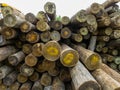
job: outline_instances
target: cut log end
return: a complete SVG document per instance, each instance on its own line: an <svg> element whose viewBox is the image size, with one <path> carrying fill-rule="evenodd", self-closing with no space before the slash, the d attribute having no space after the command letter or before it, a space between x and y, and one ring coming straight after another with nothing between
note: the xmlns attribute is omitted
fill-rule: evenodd
<svg viewBox="0 0 120 90"><path fill-rule="evenodd" d="M88 69L89 67L89 70L94 70L100 67L102 60L100 56L98 54L94 53L95 54L90 55L88 59L86 60L85 64Z"/></svg>
<svg viewBox="0 0 120 90"><path fill-rule="evenodd" d="M61 56L60 60L63 65L67 67L72 67L76 65L79 59L79 55L78 55L77 51L73 50L66 50L68 51L64 51Z"/></svg>
<svg viewBox="0 0 120 90"><path fill-rule="evenodd" d="M55 61L59 58L61 50L61 48L59 44L55 41L51 41L47 43L46 43L43 48L43 55L46 59L51 61Z"/></svg>

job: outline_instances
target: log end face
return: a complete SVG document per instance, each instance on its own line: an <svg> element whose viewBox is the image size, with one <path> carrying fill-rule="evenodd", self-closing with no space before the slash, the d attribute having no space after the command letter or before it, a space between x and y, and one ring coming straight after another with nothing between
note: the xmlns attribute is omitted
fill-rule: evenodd
<svg viewBox="0 0 120 90"><path fill-rule="evenodd" d="M33 31L29 32L26 36L26 40L31 43L35 43L39 41L39 34L36 32Z"/></svg>
<svg viewBox="0 0 120 90"><path fill-rule="evenodd" d="M9 14L5 16L4 20L4 24L9 27L14 27L16 25L17 21L15 16L11 14Z"/></svg>
<svg viewBox="0 0 120 90"><path fill-rule="evenodd" d="M24 32L28 32L28 31L30 27L28 23L27 22L23 22L20 27L21 31Z"/></svg>
<svg viewBox="0 0 120 90"><path fill-rule="evenodd" d="M43 55L46 59L51 61L55 61L59 58L61 50L61 48L59 44L55 41L50 41L44 45L43 50Z"/></svg>
<svg viewBox="0 0 120 90"><path fill-rule="evenodd" d="M100 56L98 54L94 53L95 54L90 55L87 59L85 63L86 67L90 70L94 70L100 67L102 61Z"/></svg>
<svg viewBox="0 0 120 90"><path fill-rule="evenodd" d="M85 22L87 20L86 11L85 10L81 10L81 11L77 13L76 18L80 23L83 22Z"/></svg>
<svg viewBox="0 0 120 90"><path fill-rule="evenodd" d="M99 13L99 12L101 9L100 4L96 3L93 3L91 6L91 13L95 14Z"/></svg>
<svg viewBox="0 0 120 90"><path fill-rule="evenodd" d="M26 55L25 61L26 65L31 66L31 67L36 65L38 60L37 59L34 55L30 54L27 56Z"/></svg>
<svg viewBox="0 0 120 90"><path fill-rule="evenodd" d="M12 65L16 65L18 60L17 57L13 56L9 56L8 59L9 63Z"/></svg>
<svg viewBox="0 0 120 90"><path fill-rule="evenodd" d="M64 51L61 56L60 59L61 63L65 66L68 67L72 67L76 65L79 59L79 53L78 55L77 51L73 50L66 50L68 51Z"/></svg>
<svg viewBox="0 0 120 90"><path fill-rule="evenodd" d="M71 30L68 28L66 27L62 29L61 32L61 37L65 39L69 38L72 34Z"/></svg>
<svg viewBox="0 0 120 90"><path fill-rule="evenodd" d="M52 14L54 14L56 11L56 7L54 3L52 2L48 2L44 5L44 9L47 13Z"/></svg>

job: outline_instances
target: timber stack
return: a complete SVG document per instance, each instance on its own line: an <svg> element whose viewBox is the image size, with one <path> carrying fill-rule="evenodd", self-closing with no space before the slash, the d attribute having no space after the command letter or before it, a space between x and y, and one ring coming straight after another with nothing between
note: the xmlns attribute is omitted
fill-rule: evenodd
<svg viewBox="0 0 120 90"><path fill-rule="evenodd" d="M1 10L3 17L0 21L0 90L120 90L120 30L120 8L117 4L120 0L108 0L101 4L97 3L92 3L87 9L83 9L74 14L70 19L68 16L63 16L58 19L56 12L56 7L55 3L51 2L45 3L43 11L39 11L36 16L30 12L25 15L18 10L9 6L5 6L1 7Z"/></svg>

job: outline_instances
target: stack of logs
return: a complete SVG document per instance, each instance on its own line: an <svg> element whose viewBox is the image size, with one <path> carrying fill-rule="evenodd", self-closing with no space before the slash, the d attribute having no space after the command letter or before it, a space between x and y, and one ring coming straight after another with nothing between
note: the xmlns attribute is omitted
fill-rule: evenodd
<svg viewBox="0 0 120 90"><path fill-rule="evenodd" d="M0 21L0 90L102 90L120 90L120 73L119 75L120 69L120 10L117 4L120 0L108 0L101 4L97 3L93 3L90 7L85 10L82 9L70 18L66 16L61 17L61 19L56 19L56 5L52 2L47 2L44 6L44 11L39 11L36 16L32 13L28 13L25 15L18 10L9 6L0 7L3 17Z"/></svg>

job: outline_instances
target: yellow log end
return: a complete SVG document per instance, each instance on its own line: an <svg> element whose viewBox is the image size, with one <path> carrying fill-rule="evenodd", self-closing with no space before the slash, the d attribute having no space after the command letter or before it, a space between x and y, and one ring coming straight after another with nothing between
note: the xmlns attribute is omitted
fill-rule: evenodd
<svg viewBox="0 0 120 90"><path fill-rule="evenodd" d="M73 62L74 56L74 54L73 53L70 53L66 54L66 55L63 60L63 63L67 65L69 65Z"/></svg>
<svg viewBox="0 0 120 90"><path fill-rule="evenodd" d="M57 56L59 54L59 50L55 47L51 46L47 48L47 53L51 56Z"/></svg>

